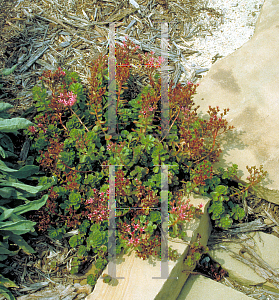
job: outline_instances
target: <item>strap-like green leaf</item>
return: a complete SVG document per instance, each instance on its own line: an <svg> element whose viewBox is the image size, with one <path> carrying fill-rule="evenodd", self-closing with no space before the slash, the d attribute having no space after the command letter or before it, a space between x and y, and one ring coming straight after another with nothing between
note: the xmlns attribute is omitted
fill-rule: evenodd
<svg viewBox="0 0 279 300"><path fill-rule="evenodd" d="M2 231L1 233L10 240L19 246L22 250L28 254L35 253L37 252L19 235L13 234L12 232L8 231Z"/></svg>
<svg viewBox="0 0 279 300"><path fill-rule="evenodd" d="M28 165L24 166L18 170L13 169L6 166L6 164L2 161L0 159L0 170L1 170L8 173L12 173L12 177L13 176L19 179L26 178L38 172L39 171L39 167L34 165Z"/></svg>
<svg viewBox="0 0 279 300"><path fill-rule="evenodd" d="M0 294L4 296L6 298L4 299L11 300L16 300L16 299L13 295L8 289L1 285L0 286Z"/></svg>
<svg viewBox="0 0 279 300"><path fill-rule="evenodd" d="M6 255L4 254L9 255L15 255L19 252L17 251L11 251L5 248L0 246L0 252L2 255Z"/></svg>
<svg viewBox="0 0 279 300"><path fill-rule="evenodd" d="M9 218L10 217L14 210L15 209L8 209L2 206L0 206L0 210L1 214L0 217L0 221L2 221Z"/></svg>
<svg viewBox="0 0 279 300"><path fill-rule="evenodd" d="M4 198L9 198L4 200L6 201L4 203L2 198L0 201L0 205L3 205L10 202L11 200L12 199L28 200L23 195L27 194L25 193L20 192L14 188L10 187L2 187L4 188L0 188L0 196ZM7 200L10 200L10 201L7 202Z"/></svg>
<svg viewBox="0 0 279 300"><path fill-rule="evenodd" d="M18 65L17 63L15 66L14 64L14 66L10 68L2 69L0 72L1 75L7 76L11 74L16 68Z"/></svg>
<svg viewBox="0 0 279 300"><path fill-rule="evenodd" d="M0 131L3 132L15 132L20 129L26 129L30 126L34 125L33 123L26 119L22 118L13 118L11 119L5 119L0 120Z"/></svg>
<svg viewBox="0 0 279 300"><path fill-rule="evenodd" d="M3 285L8 288L9 287L14 287L18 288L18 287L14 282L9 279L4 277L4 276L0 274L0 285Z"/></svg>
<svg viewBox="0 0 279 300"><path fill-rule="evenodd" d="M6 156L4 149L0 146L0 154L2 157L3 158L7 157Z"/></svg>
<svg viewBox="0 0 279 300"><path fill-rule="evenodd" d="M36 187L28 185L22 183L10 182L3 182L3 179L1 183L0 181L0 186L7 186L17 188L25 191L32 194L36 194L41 191L49 187L45 187L48 185L42 186L38 186Z"/></svg>
<svg viewBox="0 0 279 300"><path fill-rule="evenodd" d="M6 111L8 109L13 108L13 105L12 105L8 103L1 102L0 105L0 112Z"/></svg>
<svg viewBox="0 0 279 300"><path fill-rule="evenodd" d="M24 234L31 231L36 224L37 223L27 220L23 220L15 222L11 221L4 222L0 222L0 235L3 230L7 231L7 230L19 235ZM3 253L0 251L1 254L6 254L4 253Z"/></svg>
<svg viewBox="0 0 279 300"><path fill-rule="evenodd" d="M31 201L28 203L23 205L17 206L19 207L14 208L13 213L17 214L17 215L33 210L39 210L46 202L48 198L48 195L44 195L41 199Z"/></svg>

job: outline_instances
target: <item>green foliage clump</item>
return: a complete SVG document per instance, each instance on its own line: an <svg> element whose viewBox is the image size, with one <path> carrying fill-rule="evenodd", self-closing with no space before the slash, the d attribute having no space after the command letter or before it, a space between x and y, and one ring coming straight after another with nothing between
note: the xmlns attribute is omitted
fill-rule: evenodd
<svg viewBox="0 0 279 300"><path fill-rule="evenodd" d="M188 252L188 254L184 260L185 267L185 271L181 271L183 272L186 272L194 268L196 264L201 258L201 256L209 251L208 247L201 245L200 240L201 237L198 233L197 240L197 241L190 245Z"/></svg>
<svg viewBox="0 0 279 300"><path fill-rule="evenodd" d="M227 228L232 224L232 220L243 220L243 209L234 202L231 193L224 182L234 174L234 169L217 176L213 172L213 164L217 161L221 150L218 142L219 136L234 128L224 119L228 109L221 113L219 108L208 107L209 120L199 118L193 99L197 85L189 83L185 86L179 84L169 92L169 102L170 124L167 135L161 123L161 81L155 67L146 68L149 78L149 84L145 87L132 99L124 97L133 78L128 68L122 66L116 69L116 104L111 115L109 99L107 56L97 58L92 65L88 88L84 88L78 75L59 68L56 72L46 71L41 78L41 86L37 86L33 89L35 105L39 114L34 119L35 126L26 131L32 141L32 150L40 166L47 174L56 177L57 184L49 189L49 200L32 218L37 221L39 230L48 232L51 237L60 238L70 229L78 229L78 234L70 238L69 245L77 250L77 256L72 262L72 273L78 272L85 255L94 256L97 269L101 270L106 262L105 257L112 245L108 241L109 196L113 193L115 202L114 212L117 229L115 233L116 247L116 254L134 249L141 258L145 259L152 255L158 255L158 246L163 225L169 230L171 236L183 238L182 224L201 213L201 207L195 208L183 199L183 190L187 193L194 192L212 197L210 212L217 226ZM129 64L130 54L134 54L137 49L128 41L126 46L116 50L117 63ZM162 224L161 218L162 198L167 202L169 218L168 224ZM168 184L168 191L160 189L163 181ZM112 116L116 116L115 131L112 125ZM247 195L247 186L238 192ZM197 251L190 260L197 260L199 256ZM152 59L146 56L142 60L148 60L149 66ZM115 191L111 190L110 181L115 185ZM91 276L88 280L95 283L96 278ZM167 172L163 166L168 166Z"/></svg>
<svg viewBox="0 0 279 300"><path fill-rule="evenodd" d="M208 211L211 215L211 219L215 222L215 226L226 230L230 228L234 221L240 221L244 219L246 215L244 209L239 204L244 202L248 196L249 189L256 189L255 185L261 181L266 175L261 166L259 170L255 167L247 168L250 174L248 178L249 183L243 184L235 182L232 184L233 179L239 180L237 173L238 166L234 164L226 170L219 168L219 174L214 175L212 179L206 180L206 185L200 189L200 193L204 195L209 195L212 200ZM237 185L237 187L233 186Z"/></svg>
<svg viewBox="0 0 279 300"><path fill-rule="evenodd" d="M55 180L48 184L34 186L28 183L34 181L34 175L38 175L39 167L30 163L30 159L26 158L25 166L18 163L18 155L16 155L14 145L12 141L19 134L18 130L25 129L33 124L25 118L11 118L7 110L13 107L11 104L1 102L0 105L0 197L0 259L1 263L0 265L1 273L6 274L9 267L4 263L8 258L15 255L21 250L28 254L35 252L25 239L24 236L28 233L34 233L36 223L26 219L24 213L38 210L47 202L48 194L36 200L37 195L41 192L49 188L55 181ZM2 275L0 275L0 293L9 299L15 299L11 292L6 288L11 287L17 287L15 283Z"/></svg>

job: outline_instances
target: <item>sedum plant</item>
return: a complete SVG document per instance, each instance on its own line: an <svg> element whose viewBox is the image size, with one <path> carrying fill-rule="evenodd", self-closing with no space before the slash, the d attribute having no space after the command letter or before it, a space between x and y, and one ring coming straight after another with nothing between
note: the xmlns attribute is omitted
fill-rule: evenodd
<svg viewBox="0 0 279 300"><path fill-rule="evenodd" d="M249 190L256 190L256 185L263 180L267 173L266 171L263 171L263 165L258 170L255 166L250 168L246 167L250 175L247 178L248 183L244 184L240 183L240 178L238 178L237 173L238 166L234 163L232 167L228 167L227 170L220 168L218 170L218 174L216 174L210 179L205 180L205 185L199 188L199 193L202 195L207 195L212 199L211 204L208 210L215 226L225 230L230 228L234 221L240 221L244 219L246 215L244 209L240 205L241 203L244 208L246 199L249 195Z"/></svg>
<svg viewBox="0 0 279 300"><path fill-rule="evenodd" d="M169 125L168 135L162 136L161 123L161 80L157 69L162 62L162 58L156 59L152 55L139 56L150 81L132 100L127 92L133 79L129 66L133 55L136 55L137 48L131 41L125 41L122 46L116 48L116 136L108 132L109 121L108 56L101 56L92 63L88 88L83 87L77 74L60 68L53 73L49 71L43 73L40 84L33 89L34 101L38 113L27 132L32 142L32 148L37 162L48 176L54 176L58 184L51 187L48 192L49 197L46 204L30 218L38 223L37 230L46 231L53 238L61 239L69 229L78 229L78 234L70 238L69 245L77 250L77 257L72 263L71 273L77 273L87 256L95 257L96 275L88 279L92 285L106 263L105 259L108 249L108 220L109 212L108 203L110 194L114 192L116 204L115 210L117 227L116 236L116 254L133 248L141 258L145 259L152 255L157 256L160 250L161 216L161 165L168 165L168 211L169 217L168 228L171 236L183 237L181 225L201 212L200 207L195 208L182 198L180 181L185 183L186 192L210 193L218 186L219 182L213 173L212 166L221 152L218 137L232 129L224 118L228 109L221 113L219 108L208 107L209 121L199 118L192 98L197 86L190 82L184 86L179 83L176 87L169 90ZM115 192L109 185L110 177L115 182ZM50 180L45 176L39 184L48 184ZM220 189L218 196L218 201L225 196ZM109 167L115 165L115 174Z"/></svg>

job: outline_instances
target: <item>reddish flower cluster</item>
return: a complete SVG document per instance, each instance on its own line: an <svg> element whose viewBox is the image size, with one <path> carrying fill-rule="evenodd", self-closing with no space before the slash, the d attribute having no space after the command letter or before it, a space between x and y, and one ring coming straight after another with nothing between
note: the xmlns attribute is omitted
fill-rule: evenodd
<svg viewBox="0 0 279 300"><path fill-rule="evenodd" d="M58 195L57 193L53 191L53 185L49 190L49 196L45 205L38 210L28 214L28 218L33 221L37 223L36 225L39 231L45 232L49 227L50 225L54 225L57 223L55 219L60 216L57 212L57 204L55 200L57 199Z"/></svg>
<svg viewBox="0 0 279 300"><path fill-rule="evenodd" d="M85 205L87 214L86 214L88 219L95 223L100 223L103 221L108 219L109 215L108 199L109 195L109 190L107 190L107 193L101 192L98 193L96 189L94 189L94 197L86 200Z"/></svg>
<svg viewBox="0 0 279 300"><path fill-rule="evenodd" d="M158 249L160 252L160 245L161 241L159 235L151 236L145 232L147 225L146 221L145 224L141 224L138 220L136 223L135 219L131 219L131 225L124 222L118 229L119 235L122 239L127 241L129 246L135 247L136 252L139 258L145 259L149 258L149 256L153 255L158 256Z"/></svg>
<svg viewBox="0 0 279 300"><path fill-rule="evenodd" d="M158 208L159 206L159 201L160 199L156 192L150 189L152 188L148 187L147 187L143 185L142 186L142 182L136 179L135 179L137 183L136 188L136 194L135 194L138 200L137 206L140 207L147 208L145 207L154 208ZM139 210L136 214L142 214Z"/></svg>
<svg viewBox="0 0 279 300"><path fill-rule="evenodd" d="M59 99L58 101L59 103L63 103L65 107L68 106L72 107L74 105L77 100L76 97L78 96L72 93L74 92L70 92L63 94L64 93L60 93Z"/></svg>
<svg viewBox="0 0 279 300"><path fill-rule="evenodd" d="M140 54L138 54L138 56L141 61L142 65L144 65L148 67L149 68L156 68L156 69L161 67L161 64L166 60L162 57L158 57L158 59L156 59L152 56L156 53L152 51L151 50L150 55L147 53L145 53L145 56L143 56Z"/></svg>
<svg viewBox="0 0 279 300"><path fill-rule="evenodd" d="M205 160L198 164L198 165L195 169L191 170L191 179L196 186L203 185L205 185L205 180L208 179L212 179L213 175L213 168L211 164L207 161Z"/></svg>
<svg viewBox="0 0 279 300"><path fill-rule="evenodd" d="M126 223L123 224L122 227L126 233L128 233L128 244L133 246L136 247L139 245L141 238L142 240L142 235L145 231L147 224L147 222L144 223L146 224L141 224L139 221L135 223L135 221L133 220L130 225ZM124 238L124 234L122 234L122 238ZM127 234L126 235L126 240L127 238Z"/></svg>
<svg viewBox="0 0 279 300"><path fill-rule="evenodd" d="M36 133L37 131L35 127L36 126L29 126L28 129L31 133Z"/></svg>
<svg viewBox="0 0 279 300"><path fill-rule="evenodd" d="M39 160L41 166L46 170L50 170L52 173L57 175L61 173L59 172L61 171L57 170L56 164L57 166L57 158L61 151L63 151L63 148L64 146L62 142L61 144L59 139L49 139L50 146L49 144L47 151L43 152L44 151L40 151L40 157L41 155L40 162Z"/></svg>
<svg viewBox="0 0 279 300"><path fill-rule="evenodd" d="M175 201L170 202L171 209L170 213L176 216L176 223L180 221L186 221L184 220L190 221L193 217L194 216L192 208L193 206L192 204L188 204L190 203L190 198L183 203L181 200L178 201L176 205L175 206Z"/></svg>

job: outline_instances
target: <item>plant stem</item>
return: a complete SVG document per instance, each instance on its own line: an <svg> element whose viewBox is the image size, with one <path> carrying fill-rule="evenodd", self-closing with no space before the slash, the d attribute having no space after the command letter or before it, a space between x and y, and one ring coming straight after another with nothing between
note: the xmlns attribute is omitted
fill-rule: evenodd
<svg viewBox="0 0 279 300"><path fill-rule="evenodd" d="M60 124L61 124L63 128L67 131L68 131L68 130L63 123L61 118L62 114L60 112L58 115Z"/></svg>
<svg viewBox="0 0 279 300"><path fill-rule="evenodd" d="M83 125L87 132L89 132L88 128L86 126L81 120L78 116L72 109L70 106L70 108L71 112L78 118L79 122Z"/></svg>
<svg viewBox="0 0 279 300"><path fill-rule="evenodd" d="M98 116L98 112L96 111L96 107L94 107L96 117L97 119L97 123L100 125L102 132L103 130L104 136L106 133L101 124L101 121Z"/></svg>
<svg viewBox="0 0 279 300"><path fill-rule="evenodd" d="M168 133L169 133L174 124L178 117L181 110L181 108L180 106L178 113L171 126L168 131ZM166 138L168 134L159 142L162 143L162 141Z"/></svg>
<svg viewBox="0 0 279 300"><path fill-rule="evenodd" d="M209 152L210 153L208 153L203 157L199 159L196 161L194 162L196 163L200 162L200 161L205 159L207 157L213 152L216 141L216 136L217 138L218 129L213 135L214 141L213 139L213 144Z"/></svg>

